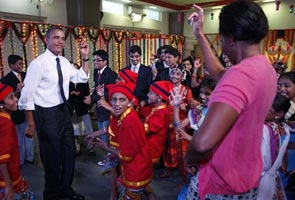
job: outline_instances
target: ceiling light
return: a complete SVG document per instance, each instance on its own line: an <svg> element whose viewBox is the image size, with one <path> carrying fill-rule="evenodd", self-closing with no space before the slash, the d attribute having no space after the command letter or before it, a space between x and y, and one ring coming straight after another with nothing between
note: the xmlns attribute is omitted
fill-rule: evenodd
<svg viewBox="0 0 295 200"><path fill-rule="evenodd" d="M221 9L223 7L221 6L214 6L211 8L212 10L217 9Z"/></svg>
<svg viewBox="0 0 295 200"><path fill-rule="evenodd" d="M129 15L132 22L139 22L143 20L143 17L147 16L144 14L137 14L133 12Z"/></svg>
<svg viewBox="0 0 295 200"><path fill-rule="evenodd" d="M122 2L131 3L133 1L129 0L122 0Z"/></svg>
<svg viewBox="0 0 295 200"><path fill-rule="evenodd" d="M154 9L159 9L155 6L149 6L149 8Z"/></svg>
<svg viewBox="0 0 295 200"><path fill-rule="evenodd" d="M273 2L276 0L263 0L262 2L264 3Z"/></svg>

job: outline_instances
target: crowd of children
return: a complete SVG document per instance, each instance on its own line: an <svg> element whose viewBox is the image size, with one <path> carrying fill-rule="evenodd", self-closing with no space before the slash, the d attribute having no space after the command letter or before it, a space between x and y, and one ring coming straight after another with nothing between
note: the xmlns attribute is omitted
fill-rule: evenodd
<svg viewBox="0 0 295 200"><path fill-rule="evenodd" d="M121 148L125 148L124 139L128 138L128 148L131 148L131 137L136 140L135 134L136 126L140 124L145 131L146 139L143 143L143 145L147 144L150 156L139 151L132 150L132 152L150 159L150 163L157 164L161 159L164 159L164 166L169 168L169 163L175 163L174 167L178 168L183 177L183 187L180 192L179 199L184 199L187 192L187 185L193 176L193 180L197 178L198 166L186 166L184 161L187 145L201 126L207 113L211 95L217 83L212 77L206 76L200 81L199 98L195 99L192 96L190 87L182 85L183 79L183 67L177 66L171 69L169 74L172 81L155 81L150 86L150 91L147 96L148 100L148 106L139 109L132 91L135 82L136 76L133 72L127 69L120 72L119 77L120 81L115 85L109 85L110 99L110 105L105 102L99 105L107 107L113 114L110 119L110 125L107 132L111 141L107 144L96 138L101 132L96 132L86 137L87 141L98 145L102 148L111 153L105 164L106 171L110 174L112 193L111 199L115 199L119 196L125 196L126 199L138 198L142 195L146 195L151 199L155 198L148 184L153 180L150 178L136 176L136 173L131 171L134 179L138 178L138 187L134 188L129 184L133 181L126 181L126 178L118 178L126 173L126 167L124 167L127 161L131 166L136 165L136 159L132 165L131 161L136 158L134 154L120 155ZM281 165L284 156L286 157L285 150L289 141L288 136L285 140L285 133L289 132L289 126L294 112L288 117L291 97L285 98L289 93L281 91L280 81L278 93L266 118L261 147L262 154L267 156L268 160L263 157L264 164L262 177L267 180L265 174L269 174L270 170L274 171L275 178L272 182L275 187L270 194L269 190L270 182L266 180L266 192L262 183L258 195L258 199L265 199L265 194L274 196L278 199L286 199L287 196L284 190L285 185L281 183L281 179L278 172L282 170ZM130 110L139 110L138 115L142 120L132 119L128 134L120 131L123 121L119 120L126 115L129 114ZM112 102L112 94L119 93L125 97L121 97L121 103L127 100L128 104L124 107ZM118 194L118 179L124 189ZM169 176L169 171L163 170L162 178ZM281 75L279 80L286 76L286 73ZM138 139L138 145L142 144L140 137ZM145 171L153 168L146 166ZM113 92L112 88L121 88ZM200 65L198 60L194 65ZM294 90L295 92L295 84L293 83ZM133 135L127 137L129 133ZM265 140L268 145L265 146ZM141 147L142 150L146 149Z"/></svg>

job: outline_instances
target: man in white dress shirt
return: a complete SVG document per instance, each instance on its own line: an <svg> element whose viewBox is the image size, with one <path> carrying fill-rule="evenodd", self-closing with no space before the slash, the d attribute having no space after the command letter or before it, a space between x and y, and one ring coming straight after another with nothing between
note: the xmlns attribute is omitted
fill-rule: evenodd
<svg viewBox="0 0 295 200"><path fill-rule="evenodd" d="M45 40L47 47L46 51L31 62L28 68L27 73L19 102L19 106L26 111L26 115L29 126L27 133L30 134L34 131L35 127L38 135L41 160L44 166L45 182L43 197L44 200L56 200L60 198L77 199L85 199L83 196L75 192L71 186L73 179L75 163L75 148L73 130L70 114L70 108L67 102L69 95L69 87L70 81L75 83L80 82L87 82L89 75L89 69L88 65L89 57L89 48L83 39L80 45L80 50L82 58L82 66L78 71L65 57L61 56L65 43L65 34L61 28L53 26L49 28L45 36Z"/></svg>

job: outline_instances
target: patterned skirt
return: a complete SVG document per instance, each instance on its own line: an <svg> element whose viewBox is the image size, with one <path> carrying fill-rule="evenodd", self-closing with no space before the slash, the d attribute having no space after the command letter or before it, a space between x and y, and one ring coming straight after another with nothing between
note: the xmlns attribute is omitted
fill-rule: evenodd
<svg viewBox="0 0 295 200"><path fill-rule="evenodd" d="M108 152L105 159L105 162L102 168L102 173L101 171L102 175L108 174L107 173L112 169L113 169L117 168L120 162L120 160L118 156ZM110 147L114 149L116 148Z"/></svg>
<svg viewBox="0 0 295 200"><path fill-rule="evenodd" d="M258 189L256 188L253 189L247 192L240 194L232 195L214 194L206 194L205 197L206 200L255 200L257 199ZM193 177L192 178L187 191L186 200L200 200L199 196L198 195L198 186L199 188L198 174Z"/></svg>
<svg viewBox="0 0 295 200"><path fill-rule="evenodd" d="M168 136L166 142L166 147L165 151L163 155L164 162L164 166L168 168L176 168L178 165L180 159L179 156L181 156L181 152L180 145L179 141L176 140L176 133L173 128L169 128L168 131Z"/></svg>
<svg viewBox="0 0 295 200"><path fill-rule="evenodd" d="M17 200L35 200L34 194L30 189L26 181L22 178L21 182L14 188L14 193L15 191L14 198L12 199ZM5 188L0 188L0 200L5 200Z"/></svg>
<svg viewBox="0 0 295 200"><path fill-rule="evenodd" d="M184 181L187 173L185 166L184 159L186 155L186 152L188 147L189 141L184 139L177 139L177 134L174 129L169 128L168 131L168 136L166 142L166 148L163 154L164 166L167 168L174 168L178 167Z"/></svg>
<svg viewBox="0 0 295 200"><path fill-rule="evenodd" d="M145 192L145 188L138 189L134 189L126 188L125 187L121 190L119 200L142 200Z"/></svg>

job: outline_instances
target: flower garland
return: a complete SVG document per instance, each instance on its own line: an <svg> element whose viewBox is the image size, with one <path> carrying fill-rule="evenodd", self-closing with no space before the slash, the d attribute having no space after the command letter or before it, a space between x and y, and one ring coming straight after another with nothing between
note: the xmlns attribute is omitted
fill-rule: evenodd
<svg viewBox="0 0 295 200"><path fill-rule="evenodd" d="M110 66L114 65L114 70L117 71L129 64L128 54L128 50L131 45L139 45L142 49L142 63L148 65L151 54L156 53L157 48L166 44L170 44L168 39L169 35L160 34L147 34L140 32L119 31L95 28L91 27L78 27L66 26L42 23L22 22L12 22L4 20L0 20L0 78L3 77L6 70L6 57L11 54L17 54L23 57L25 62L25 66L27 66L27 62L29 62L45 51L46 44L44 39L46 31L52 26L58 26L64 30L66 39L63 54L66 57L71 61L78 63L81 63L80 53L77 49L79 48L77 41L81 39L82 35L88 41L92 51L99 49L104 49L110 54ZM172 40L177 43L181 43L182 47L184 41L180 37L172 36Z"/></svg>

